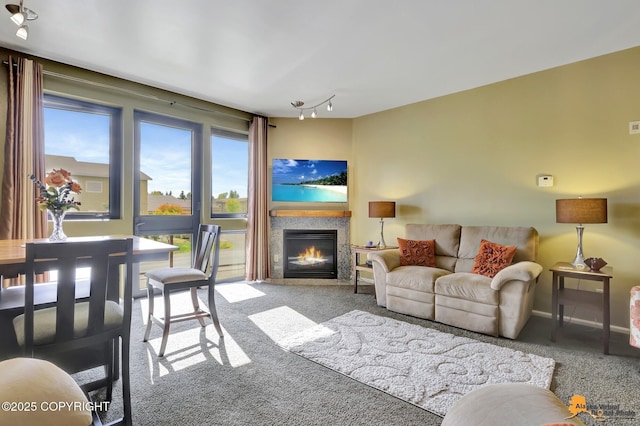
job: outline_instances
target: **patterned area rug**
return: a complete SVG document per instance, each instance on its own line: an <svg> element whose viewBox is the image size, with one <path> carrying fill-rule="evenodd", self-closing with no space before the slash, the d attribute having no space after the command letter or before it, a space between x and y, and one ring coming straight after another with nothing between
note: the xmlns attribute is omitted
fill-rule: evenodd
<svg viewBox="0 0 640 426"><path fill-rule="evenodd" d="M353 311L288 337L277 343L285 349L359 381L443 417L457 400L470 391L489 384L509 382L527 383L545 388L550 386L555 364L554 360L462 337L360 311Z"/></svg>

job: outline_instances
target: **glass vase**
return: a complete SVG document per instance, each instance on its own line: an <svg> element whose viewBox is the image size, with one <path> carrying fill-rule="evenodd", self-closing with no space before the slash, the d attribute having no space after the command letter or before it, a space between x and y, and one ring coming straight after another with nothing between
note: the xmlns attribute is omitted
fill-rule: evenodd
<svg viewBox="0 0 640 426"><path fill-rule="evenodd" d="M68 239L63 230L63 221L67 210L48 210L49 216L53 224L53 230L49 238L49 241L63 241Z"/></svg>

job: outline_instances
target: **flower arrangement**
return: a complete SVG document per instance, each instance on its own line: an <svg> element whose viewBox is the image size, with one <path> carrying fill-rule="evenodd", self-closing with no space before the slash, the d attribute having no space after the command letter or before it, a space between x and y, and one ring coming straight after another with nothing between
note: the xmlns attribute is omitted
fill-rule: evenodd
<svg viewBox="0 0 640 426"><path fill-rule="evenodd" d="M80 194L82 189L78 183L71 180L71 173L63 169L54 169L44 178L44 183L32 174L29 177L38 187L40 194L35 199L39 207L42 211L48 210L53 211L65 211L72 208L78 209L81 203L73 198L71 194Z"/></svg>

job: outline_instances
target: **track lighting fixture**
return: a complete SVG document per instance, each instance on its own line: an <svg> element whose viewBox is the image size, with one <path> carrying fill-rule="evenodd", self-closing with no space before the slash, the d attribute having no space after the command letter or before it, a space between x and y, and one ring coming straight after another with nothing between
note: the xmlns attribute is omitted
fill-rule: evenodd
<svg viewBox="0 0 640 426"><path fill-rule="evenodd" d="M299 116L298 115L299 120L305 120L304 112L308 110L312 110L311 118L315 118L318 116L317 112L317 108L321 106L327 102L327 111L332 112L333 106L331 100L336 96L332 94L332 96L325 100L313 106L305 107L303 101L292 101L291 104L292 106L300 111Z"/></svg>
<svg viewBox="0 0 640 426"><path fill-rule="evenodd" d="M6 8L11 14L11 20L19 27L15 35L24 40L28 39L28 27L24 22L37 19L38 17L37 13L32 10L23 6L23 0L20 0L19 5L13 4L7 4Z"/></svg>

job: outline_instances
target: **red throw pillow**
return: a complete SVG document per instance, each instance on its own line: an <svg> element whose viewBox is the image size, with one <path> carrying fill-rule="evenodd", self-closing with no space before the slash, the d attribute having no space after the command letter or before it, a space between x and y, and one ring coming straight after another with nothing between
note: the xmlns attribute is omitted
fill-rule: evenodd
<svg viewBox="0 0 640 426"><path fill-rule="evenodd" d="M435 256L435 240L409 240L398 238L397 239L400 251L400 265L403 266L414 265L421 266L436 267Z"/></svg>
<svg viewBox="0 0 640 426"><path fill-rule="evenodd" d="M471 272L484 275L490 278L492 278L501 270L510 265L516 252L517 246L510 246L493 243L483 239L481 242L478 253L474 259L474 265Z"/></svg>

